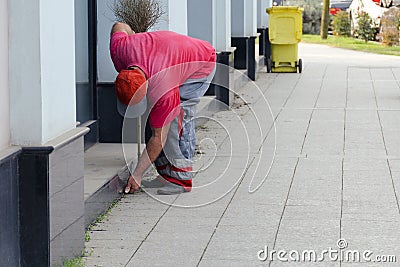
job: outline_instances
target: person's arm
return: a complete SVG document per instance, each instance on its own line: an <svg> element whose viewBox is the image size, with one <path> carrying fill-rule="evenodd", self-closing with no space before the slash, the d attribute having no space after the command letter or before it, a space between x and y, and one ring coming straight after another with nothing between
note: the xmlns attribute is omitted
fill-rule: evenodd
<svg viewBox="0 0 400 267"><path fill-rule="evenodd" d="M111 35L112 35L117 32L124 32L130 35L135 33L130 27L128 24L119 22L116 22L113 26L111 31Z"/></svg>
<svg viewBox="0 0 400 267"><path fill-rule="evenodd" d="M132 193L139 189L141 183L142 177L144 173L147 169L157 158L161 152L164 146L169 132L170 124L168 124L161 128L152 129L152 136L147 144L132 175L129 177L128 182L125 188L125 193Z"/></svg>

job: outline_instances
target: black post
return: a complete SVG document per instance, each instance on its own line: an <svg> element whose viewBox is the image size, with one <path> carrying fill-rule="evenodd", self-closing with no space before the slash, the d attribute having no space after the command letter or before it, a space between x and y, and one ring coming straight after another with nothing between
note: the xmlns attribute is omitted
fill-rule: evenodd
<svg viewBox="0 0 400 267"><path fill-rule="evenodd" d="M257 31L260 34L259 39L259 55L263 55L265 54L266 38L266 29L264 28L258 28Z"/></svg>
<svg viewBox="0 0 400 267"><path fill-rule="evenodd" d="M267 28L265 34L265 52L264 57L265 65L267 65L267 61L270 57L271 59L271 44L269 38L269 28Z"/></svg>
<svg viewBox="0 0 400 267"><path fill-rule="evenodd" d="M215 91L216 99L220 101L226 105L228 108L232 103L231 104L230 101L229 78L229 61L231 54L231 52L222 52L217 54L217 67L215 76L213 82L212 81L213 85Z"/></svg>
<svg viewBox="0 0 400 267"><path fill-rule="evenodd" d="M50 265L50 230L49 207L49 154L53 151L53 147L45 147L35 148L23 148L18 162L19 168L19 203L20 225L20 243L21 267L41 266L45 267Z"/></svg>
<svg viewBox="0 0 400 267"><path fill-rule="evenodd" d="M257 80L256 79L256 69L255 50L255 39L258 37L256 36L250 36L248 40L248 50L247 61L248 77L253 81Z"/></svg>

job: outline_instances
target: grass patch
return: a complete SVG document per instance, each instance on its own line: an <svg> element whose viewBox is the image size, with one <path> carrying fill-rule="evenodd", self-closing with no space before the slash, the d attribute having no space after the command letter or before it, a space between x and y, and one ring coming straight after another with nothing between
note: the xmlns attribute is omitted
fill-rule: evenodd
<svg viewBox="0 0 400 267"><path fill-rule="evenodd" d="M378 54L389 55L400 56L400 46L395 46L389 47L376 42L368 42L366 43L362 40L349 37L331 36L330 34L326 40L322 40L319 35L304 34L302 40L305 43L309 43L322 44L334 47L348 49L357 51L368 52Z"/></svg>
<svg viewBox="0 0 400 267"><path fill-rule="evenodd" d="M82 257L79 257L71 260L67 260L63 262L62 267L84 267L84 265Z"/></svg>
<svg viewBox="0 0 400 267"><path fill-rule="evenodd" d="M89 242L90 240L90 233L95 225L107 219L112 209L117 206L120 201L124 196L120 197L122 198L113 201L106 211L99 215L95 221L89 225L85 232L85 242Z"/></svg>
<svg viewBox="0 0 400 267"><path fill-rule="evenodd" d="M110 206L110 207L97 218L96 221L89 225L85 232L85 242L89 242L91 237L90 238L90 234L93 229L94 225L95 225L101 222L106 219L109 215L112 209L117 206L121 199L116 199ZM93 251L88 252L85 245L85 248L81 256L77 257L73 259L64 260L61 266L62 267L84 267L84 263L83 258L91 255Z"/></svg>

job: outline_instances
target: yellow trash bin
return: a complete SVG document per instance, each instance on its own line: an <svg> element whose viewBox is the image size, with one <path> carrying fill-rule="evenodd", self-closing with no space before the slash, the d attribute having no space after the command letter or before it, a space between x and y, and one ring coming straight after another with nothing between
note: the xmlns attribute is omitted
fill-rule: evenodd
<svg viewBox="0 0 400 267"><path fill-rule="evenodd" d="M267 8L266 12L269 14L269 38L271 45L271 57L267 59L267 72L302 72L302 60L298 58L298 44L301 40L302 34L302 9L298 7L284 6L274 6L276 7Z"/></svg>

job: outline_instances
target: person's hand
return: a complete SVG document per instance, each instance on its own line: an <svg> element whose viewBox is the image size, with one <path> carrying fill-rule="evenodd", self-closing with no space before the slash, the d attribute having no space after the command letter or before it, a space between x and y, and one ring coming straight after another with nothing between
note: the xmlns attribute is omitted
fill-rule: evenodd
<svg viewBox="0 0 400 267"><path fill-rule="evenodd" d="M126 194L130 193L134 193L135 191L139 190L142 178L142 177L135 176L135 178L132 176L130 176L128 180L127 184L125 188L125 192Z"/></svg>

